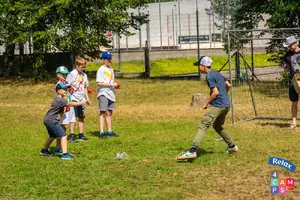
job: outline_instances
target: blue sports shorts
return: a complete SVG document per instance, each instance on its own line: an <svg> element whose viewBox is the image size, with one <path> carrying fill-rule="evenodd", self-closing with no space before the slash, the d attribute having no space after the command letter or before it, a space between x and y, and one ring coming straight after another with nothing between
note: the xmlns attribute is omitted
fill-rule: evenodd
<svg viewBox="0 0 300 200"><path fill-rule="evenodd" d="M59 122L54 122L56 123L44 123L45 127L46 126L48 133L49 137L56 138L61 138L65 136L66 136L66 134L64 130L58 123Z"/></svg>

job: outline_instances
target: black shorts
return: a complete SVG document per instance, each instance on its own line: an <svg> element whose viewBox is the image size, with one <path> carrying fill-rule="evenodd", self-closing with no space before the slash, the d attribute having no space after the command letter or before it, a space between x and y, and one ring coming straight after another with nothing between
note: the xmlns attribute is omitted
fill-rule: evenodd
<svg viewBox="0 0 300 200"><path fill-rule="evenodd" d="M289 97L291 101L298 101L299 97L299 95L295 90L294 86L291 84L289 86Z"/></svg>
<svg viewBox="0 0 300 200"><path fill-rule="evenodd" d="M85 106L83 105L79 105L81 106L74 106L75 116L82 119L85 118Z"/></svg>

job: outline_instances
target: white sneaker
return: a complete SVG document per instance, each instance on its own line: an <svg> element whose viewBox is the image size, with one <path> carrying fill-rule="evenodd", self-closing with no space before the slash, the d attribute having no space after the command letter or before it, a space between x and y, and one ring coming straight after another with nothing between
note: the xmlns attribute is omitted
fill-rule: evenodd
<svg viewBox="0 0 300 200"><path fill-rule="evenodd" d="M232 148L227 147L226 153L230 153L228 154L232 153L240 151L239 150L238 146L236 145Z"/></svg>
<svg viewBox="0 0 300 200"><path fill-rule="evenodd" d="M197 158L197 153L196 152L192 153L188 151L187 152L178 156L177 156L176 160L186 160L193 159Z"/></svg>

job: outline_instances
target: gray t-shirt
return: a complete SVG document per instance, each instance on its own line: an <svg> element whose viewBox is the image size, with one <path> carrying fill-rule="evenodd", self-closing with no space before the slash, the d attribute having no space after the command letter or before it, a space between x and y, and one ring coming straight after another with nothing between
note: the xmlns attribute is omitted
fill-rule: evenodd
<svg viewBox="0 0 300 200"><path fill-rule="evenodd" d="M46 115L44 119L44 123L53 123L58 122L60 121L62 116L64 112L64 108L68 103L68 101L60 97L56 97L53 101L49 110Z"/></svg>
<svg viewBox="0 0 300 200"><path fill-rule="evenodd" d="M75 69L73 70L72 70L70 74L67 75L66 81L70 84L73 91L72 96L72 100L77 102L84 101L85 99L85 95L84 97L85 91L85 90L89 85L88 77L87 76L84 72L78 73L79 72Z"/></svg>
<svg viewBox="0 0 300 200"><path fill-rule="evenodd" d="M290 51L284 56L283 61L283 67L288 69L290 74L290 79L291 77L291 80L295 73L300 73L300 51L298 52L292 52Z"/></svg>
<svg viewBox="0 0 300 200"><path fill-rule="evenodd" d="M110 66L108 67L104 65L98 69L96 76L96 82L109 83L114 83L114 71L112 67ZM114 102L115 102L115 88L113 87L102 86L98 86L98 93L97 98L102 95L103 95L107 98Z"/></svg>

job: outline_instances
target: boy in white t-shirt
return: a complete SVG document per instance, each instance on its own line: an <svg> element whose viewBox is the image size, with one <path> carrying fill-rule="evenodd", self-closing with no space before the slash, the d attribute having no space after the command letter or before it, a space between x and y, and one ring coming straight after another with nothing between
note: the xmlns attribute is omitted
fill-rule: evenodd
<svg viewBox="0 0 300 200"><path fill-rule="evenodd" d="M100 132L100 138L104 139L105 138L113 136L118 136L117 134L112 131L112 122L111 118L112 114L115 109L115 88L119 88L120 86L114 79L114 71L112 67L111 68L112 58L112 54L108 52L104 52L101 57L103 64L97 71L96 80L98 87L98 93L97 98L99 102L99 108L100 112L99 116ZM106 123L107 131L105 134L104 129L104 120L106 120Z"/></svg>
<svg viewBox="0 0 300 200"><path fill-rule="evenodd" d="M75 102L86 101L86 104L90 105L91 103L88 94L87 89L89 85L88 77L84 71L86 67L86 61L85 59L81 57L77 57L75 60L75 69L70 72L67 77L66 81L71 85L70 89L72 102ZM82 106L74 107L75 117L78 118L78 130L79 134L78 137L78 141L85 141L89 139L84 136L84 127L85 109L85 105L80 105ZM75 124L76 126L75 122L70 122L70 136L69 141L72 142L76 142L77 140L74 134Z"/></svg>

